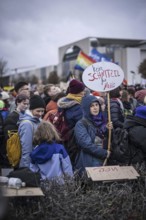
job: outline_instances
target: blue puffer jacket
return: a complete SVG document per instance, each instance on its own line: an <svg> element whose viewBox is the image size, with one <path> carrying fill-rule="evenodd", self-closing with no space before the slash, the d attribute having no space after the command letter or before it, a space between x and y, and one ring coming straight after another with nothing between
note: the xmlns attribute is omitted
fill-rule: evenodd
<svg viewBox="0 0 146 220"><path fill-rule="evenodd" d="M29 167L30 163L30 154L32 150L33 146L32 145L33 139L33 135L36 129L40 122L40 120L36 117L33 116L29 110L26 110L26 113L24 115L20 115L20 116L18 124L19 126L18 130L20 138L21 146L22 147L21 154L21 159L19 165L19 167Z"/></svg>
<svg viewBox="0 0 146 220"><path fill-rule="evenodd" d="M103 162L107 155L107 150L106 150L102 148L102 145L99 141L99 144L95 143L95 141L97 130L96 126L93 124L91 115L90 110L91 103L98 101L96 97L91 95L84 97L82 101L82 105L83 115L84 115L83 120L78 121L75 126L75 134L78 145L79 143L80 151L78 155L77 155L75 168L81 171L81 172L85 170L85 167L89 167L102 166L103 164Z"/></svg>
<svg viewBox="0 0 146 220"><path fill-rule="evenodd" d="M47 179L49 180L58 178L59 182L63 183L63 178L65 174L71 176L73 176L73 174L71 162L69 157L63 145L56 143L48 143L44 142L34 148L30 155L31 159L30 169L34 172L40 172L42 180L43 179Z"/></svg>
<svg viewBox="0 0 146 220"><path fill-rule="evenodd" d="M64 97L60 99L59 99L57 103L58 107L59 107L59 111L65 110L65 117L67 121L70 128L73 128L75 126L76 122L80 120L81 119L83 115L81 107L81 104L75 100Z"/></svg>

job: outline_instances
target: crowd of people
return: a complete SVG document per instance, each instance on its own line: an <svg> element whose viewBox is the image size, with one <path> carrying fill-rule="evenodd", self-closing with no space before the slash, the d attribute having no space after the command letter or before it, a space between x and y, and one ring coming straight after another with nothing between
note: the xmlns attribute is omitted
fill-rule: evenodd
<svg viewBox="0 0 146 220"><path fill-rule="evenodd" d="M118 128L122 129L127 128L129 144L135 149L136 159L130 158L130 165L134 163L143 163L146 159L146 88L131 86L121 86L109 92L110 102L110 111L111 121L108 117L108 105L106 92L92 91L85 87L84 83L76 79L72 79L69 83L67 89L63 90L57 85L52 84L42 85L32 92L27 82L19 82L15 85L14 90L8 93L1 88L0 93L0 166L11 167L7 158L6 143L9 137L8 130L18 130L21 144L21 158L19 164L13 169L18 169L24 167L28 167L31 171L40 173L42 179L56 179L63 183L63 177L67 175L73 177L74 172L78 171L80 175L84 174L86 167L103 166L104 162L112 156L112 148L109 148L109 135L111 130L111 141L114 130ZM76 156L74 165L70 159L70 156L59 133L50 120L51 116L58 112L63 112L66 121L70 129L74 129L75 138L79 149ZM111 160L110 165L112 164Z"/></svg>

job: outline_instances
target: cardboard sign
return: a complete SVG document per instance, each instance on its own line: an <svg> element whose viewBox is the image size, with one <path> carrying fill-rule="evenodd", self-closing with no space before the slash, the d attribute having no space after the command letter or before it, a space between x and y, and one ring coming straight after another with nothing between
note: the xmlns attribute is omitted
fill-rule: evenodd
<svg viewBox="0 0 146 220"><path fill-rule="evenodd" d="M133 179L137 179L137 178L139 175L135 169L131 166L122 166L124 167L116 166L103 166L101 167L86 167L87 176L93 180L94 181L101 181L118 180L123 180L128 179L126 180Z"/></svg>
<svg viewBox="0 0 146 220"><path fill-rule="evenodd" d="M43 192L42 192L41 188L37 187L26 187L18 189L6 188L8 187L4 188L3 189L3 196L6 197L18 197L22 196L20 197L25 196L25 197L28 196L44 196Z"/></svg>
<svg viewBox="0 0 146 220"><path fill-rule="evenodd" d="M87 67L83 73L82 78L83 81L86 86L92 90L97 91L104 92L112 90L120 86L123 81L124 77L124 73L120 66L117 65L111 62L97 62L99 63L95 63Z"/></svg>

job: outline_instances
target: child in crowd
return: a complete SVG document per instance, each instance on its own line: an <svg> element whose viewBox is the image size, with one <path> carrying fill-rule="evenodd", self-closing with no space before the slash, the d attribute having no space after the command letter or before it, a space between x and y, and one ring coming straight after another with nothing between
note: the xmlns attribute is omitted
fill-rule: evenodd
<svg viewBox="0 0 146 220"><path fill-rule="evenodd" d="M63 179L65 175L72 176L73 176L73 174L71 162L69 157L63 145L59 144L60 138L54 126L49 122L42 121L39 125L34 135L34 145L36 146L33 150L30 155L31 159L30 169L34 172L40 172L41 176L42 179L46 179L51 180L56 179L54 180L59 180L60 183L63 183L65 181Z"/></svg>

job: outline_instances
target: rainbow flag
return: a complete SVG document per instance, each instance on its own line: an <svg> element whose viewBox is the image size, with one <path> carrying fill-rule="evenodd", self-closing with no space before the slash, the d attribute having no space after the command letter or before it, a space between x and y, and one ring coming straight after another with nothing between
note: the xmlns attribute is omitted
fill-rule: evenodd
<svg viewBox="0 0 146 220"><path fill-rule="evenodd" d="M81 50L80 53L78 55L75 67L74 68L78 70L84 71L88 66L96 62L96 61L83 52Z"/></svg>

